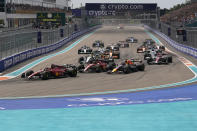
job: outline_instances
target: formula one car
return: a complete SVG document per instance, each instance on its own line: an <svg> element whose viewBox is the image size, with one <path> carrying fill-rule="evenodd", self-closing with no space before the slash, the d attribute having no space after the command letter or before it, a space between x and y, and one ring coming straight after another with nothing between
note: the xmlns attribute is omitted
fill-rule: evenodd
<svg viewBox="0 0 197 131"><path fill-rule="evenodd" d="M83 46L79 49L78 50L78 54L91 54L92 53L92 49L89 47L85 45Z"/></svg>
<svg viewBox="0 0 197 131"><path fill-rule="evenodd" d="M93 47L98 47L103 48L104 47L104 43L102 41L98 40L94 42L92 46Z"/></svg>
<svg viewBox="0 0 197 131"><path fill-rule="evenodd" d="M137 48L137 53L144 53L146 50L145 46L141 46Z"/></svg>
<svg viewBox="0 0 197 131"><path fill-rule="evenodd" d="M30 80L31 79L39 79L46 80L56 78L62 78L70 76L71 77L76 77L77 75L77 70L76 66L70 64L64 65L56 65L52 64L50 68L48 67L47 67L42 70L35 72L31 70L26 72L21 75L21 78L26 78Z"/></svg>
<svg viewBox="0 0 197 131"><path fill-rule="evenodd" d="M97 59L93 60L92 58L92 60L85 64L81 63L82 64L78 66L78 71L82 73L85 72L89 72L87 73L94 72L98 73L102 72L105 72L109 70L112 70L115 66L116 65L113 61L107 60Z"/></svg>
<svg viewBox="0 0 197 131"><path fill-rule="evenodd" d="M137 49L137 53L143 53L148 50L158 49L157 46L156 46L154 41L150 39L146 39L144 43L139 47Z"/></svg>
<svg viewBox="0 0 197 131"><path fill-rule="evenodd" d="M139 41L133 37L130 37L126 39L126 42L133 43L137 43Z"/></svg>
<svg viewBox="0 0 197 131"><path fill-rule="evenodd" d="M118 47L123 48L129 48L129 43L125 41L119 41L117 44Z"/></svg>
<svg viewBox="0 0 197 131"><path fill-rule="evenodd" d="M104 53L103 55L102 53L102 58L105 59L120 59L120 52L119 51L115 51L111 50L110 52L110 50L106 50Z"/></svg>
<svg viewBox="0 0 197 131"><path fill-rule="evenodd" d="M139 71L144 71L145 69L145 65L141 60L137 59L133 59L127 60L127 59L119 65L117 67L110 71L108 71L109 74L116 73L124 73L126 74Z"/></svg>
<svg viewBox="0 0 197 131"><path fill-rule="evenodd" d="M146 58L144 59L146 59L148 64L167 64L172 63L172 56L165 52L163 52L160 50L159 50L155 52L154 51L150 52L147 54L146 53Z"/></svg>
<svg viewBox="0 0 197 131"><path fill-rule="evenodd" d="M145 39L145 42L143 43L148 44L150 45L155 44L155 43L156 42L151 39Z"/></svg>
<svg viewBox="0 0 197 131"><path fill-rule="evenodd" d="M110 44L112 45L108 45L106 48L106 50L108 50L119 51L119 46L116 44Z"/></svg>
<svg viewBox="0 0 197 131"><path fill-rule="evenodd" d="M147 60L157 55L157 52L159 52L159 50L154 49L152 50L146 50L144 53L144 60Z"/></svg>
<svg viewBox="0 0 197 131"><path fill-rule="evenodd" d="M115 44L111 44L113 45L108 45L106 48L105 52L103 54L103 58L107 59L111 58L112 59L120 59L120 55L119 46Z"/></svg>

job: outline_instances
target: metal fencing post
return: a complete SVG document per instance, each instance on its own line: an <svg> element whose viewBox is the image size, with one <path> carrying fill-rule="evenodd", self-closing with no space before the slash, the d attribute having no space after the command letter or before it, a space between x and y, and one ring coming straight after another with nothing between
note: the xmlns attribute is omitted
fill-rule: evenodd
<svg viewBox="0 0 197 131"><path fill-rule="evenodd" d="M37 33L37 40L36 49L38 45L38 43L42 43L42 33L43 32L39 31Z"/></svg>
<svg viewBox="0 0 197 131"><path fill-rule="evenodd" d="M64 29L62 27L60 30L60 36L61 38L64 37Z"/></svg>

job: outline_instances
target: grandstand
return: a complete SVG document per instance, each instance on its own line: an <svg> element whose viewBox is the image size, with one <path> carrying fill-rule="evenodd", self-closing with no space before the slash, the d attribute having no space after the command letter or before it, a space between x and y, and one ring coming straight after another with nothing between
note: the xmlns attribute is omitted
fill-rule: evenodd
<svg viewBox="0 0 197 131"><path fill-rule="evenodd" d="M53 13L58 12L65 13L70 12L70 0L42 0L38 1L30 0L5 0L5 11L0 13L0 18L1 22L3 19L5 27L18 27L22 26L27 25L35 21L36 17L36 14L42 12Z"/></svg>
<svg viewBox="0 0 197 131"><path fill-rule="evenodd" d="M195 23L197 20L197 1L195 0L191 0L193 1L190 1L184 4L178 6L176 6L180 8L171 11L165 15L161 17L161 21L166 23L169 24L181 26L189 25Z"/></svg>

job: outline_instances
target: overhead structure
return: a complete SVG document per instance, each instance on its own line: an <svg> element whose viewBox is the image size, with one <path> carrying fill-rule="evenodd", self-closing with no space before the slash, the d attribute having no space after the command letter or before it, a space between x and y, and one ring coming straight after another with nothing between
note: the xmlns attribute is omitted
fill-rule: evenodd
<svg viewBox="0 0 197 131"><path fill-rule="evenodd" d="M119 3L86 3L86 5L85 9L87 10L87 14L89 17L110 18L122 18L139 19L157 19L158 15L158 8L156 3Z"/></svg>

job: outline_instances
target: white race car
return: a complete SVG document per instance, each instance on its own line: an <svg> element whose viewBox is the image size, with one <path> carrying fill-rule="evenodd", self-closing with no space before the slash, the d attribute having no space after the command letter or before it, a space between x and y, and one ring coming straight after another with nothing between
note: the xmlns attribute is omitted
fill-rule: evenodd
<svg viewBox="0 0 197 131"><path fill-rule="evenodd" d="M78 54L91 54L92 53L92 49L89 47L85 45L83 46L79 49L78 50Z"/></svg>

